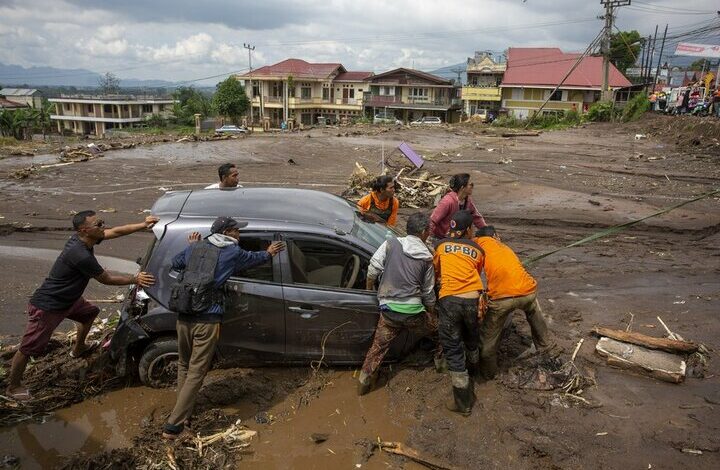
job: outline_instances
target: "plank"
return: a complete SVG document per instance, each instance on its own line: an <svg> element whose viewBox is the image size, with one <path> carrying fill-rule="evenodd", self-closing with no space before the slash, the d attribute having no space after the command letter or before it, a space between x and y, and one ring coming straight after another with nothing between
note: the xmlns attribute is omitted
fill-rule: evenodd
<svg viewBox="0 0 720 470"><path fill-rule="evenodd" d="M606 358L608 365L637 372L661 380L673 383L680 383L684 381L686 368L686 362L679 357L666 352L648 349L644 347L615 340L604 336L598 342L596 346L596 352Z"/></svg>

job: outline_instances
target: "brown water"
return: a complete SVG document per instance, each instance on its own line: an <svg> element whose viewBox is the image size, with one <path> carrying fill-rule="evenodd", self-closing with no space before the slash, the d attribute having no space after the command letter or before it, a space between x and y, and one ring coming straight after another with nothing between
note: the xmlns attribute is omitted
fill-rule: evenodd
<svg viewBox="0 0 720 470"><path fill-rule="evenodd" d="M167 409L174 401L174 391L170 389L153 389L142 387L136 387L114 391L53 413L43 422L28 422L9 428L0 429L0 457L10 455L20 458L20 469L38 469L49 468L59 465L64 458L79 452L89 454L124 447L132 447L132 437L139 433L142 420L157 411L161 406Z"/></svg>

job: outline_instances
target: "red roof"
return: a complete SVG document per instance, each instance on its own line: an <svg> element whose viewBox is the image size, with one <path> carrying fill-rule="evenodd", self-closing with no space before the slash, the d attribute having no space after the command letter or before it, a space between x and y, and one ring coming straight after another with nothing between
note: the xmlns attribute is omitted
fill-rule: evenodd
<svg viewBox="0 0 720 470"><path fill-rule="evenodd" d="M323 79L327 77L337 70L339 72L345 72L345 68L339 63L309 63L303 60L297 59L287 59L276 64L262 67L255 70L246 76L280 76L284 77L291 75L295 78L314 78Z"/></svg>
<svg viewBox="0 0 720 470"><path fill-rule="evenodd" d="M30 107L26 104L20 103L5 99L6 98L0 97L0 108L7 109L26 108Z"/></svg>
<svg viewBox="0 0 720 470"><path fill-rule="evenodd" d="M335 77L334 81L362 81L372 76L373 76L373 72L349 71L347 72L343 72L339 74Z"/></svg>
<svg viewBox="0 0 720 470"><path fill-rule="evenodd" d="M581 55L577 53L564 53L558 48L509 48L507 66L501 86L557 86ZM603 77L603 57L586 56L563 84L563 88L601 88ZM625 87L633 85L611 62L609 76L609 84L611 88Z"/></svg>

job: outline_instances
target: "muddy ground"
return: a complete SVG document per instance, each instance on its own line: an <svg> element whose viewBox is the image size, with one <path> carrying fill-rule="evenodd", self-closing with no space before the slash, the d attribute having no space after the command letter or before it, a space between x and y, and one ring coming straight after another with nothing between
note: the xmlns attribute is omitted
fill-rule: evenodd
<svg viewBox="0 0 720 470"><path fill-rule="evenodd" d="M361 399L354 395L353 370L331 370L315 376L309 368L215 371L203 395L219 389L221 399L208 398L199 412L202 433L216 431L237 420L259 434L232 465L266 468L419 468L418 464L382 452L367 453L367 441L399 441L457 468L668 468L677 467L718 468L720 464L720 382L718 375L720 272L720 198L713 197L684 206L613 236L542 259L530 270L540 283L540 301L566 357L580 338L586 339L576 361L583 373L597 383L582 394L592 404L570 403L557 394L515 388L507 373L496 380L476 384L477 405L468 419L444 411L450 388L450 379L416 363L384 367L379 389ZM242 139L215 142L163 143L110 152L91 161L44 169L21 181L9 177L18 168L55 162L55 154L0 159L0 286L1 332L4 344L16 342L23 329L25 302L53 263L52 251L62 248L72 212L88 208L108 211L102 215L111 225L138 221L166 189L198 188L216 180L215 166L230 160L241 167L241 184L302 187L341 193L356 161L377 172L383 147L388 152L404 140L426 157L430 171L447 176L460 171L472 173L476 205L521 257L538 254L720 187L720 127L717 120L650 116L631 124L594 124L533 137L501 138L490 128L460 126L431 129L328 128L289 134L258 134ZM135 467L138 448L167 461L167 449L158 443L157 427L173 404L172 390L154 390L134 385L98 395L43 419L0 429L0 456L16 457L24 469L67 464L88 465L87 456L113 450L89 461L98 467L113 460ZM677 386L607 367L594 352L595 339L588 334L595 324L625 329L632 317L632 330L659 337L664 333L655 316L660 316L672 330L713 350L704 379L692 378ZM97 254L130 261L143 254L150 235L138 234L99 245ZM502 370L518 365L517 356L529 342L529 330L517 314L502 353ZM88 298L107 299L118 291L91 283ZM328 440L314 444L312 433L328 434ZM119 304L101 304L108 316Z"/></svg>

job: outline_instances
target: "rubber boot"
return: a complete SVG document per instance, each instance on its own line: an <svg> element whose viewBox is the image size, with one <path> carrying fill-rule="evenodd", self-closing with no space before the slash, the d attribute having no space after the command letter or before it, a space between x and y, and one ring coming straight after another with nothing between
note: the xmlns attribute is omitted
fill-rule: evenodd
<svg viewBox="0 0 720 470"><path fill-rule="evenodd" d="M358 379L357 394L358 396L362 396L368 393L372 390L374 382L374 376L370 376L365 373L361 371Z"/></svg>
<svg viewBox="0 0 720 470"><path fill-rule="evenodd" d="M468 371L456 372L451 371L450 373L452 381L453 391L453 399L446 404L447 409L460 414L465 417L470 415L475 398L474 394L473 385L469 379Z"/></svg>

